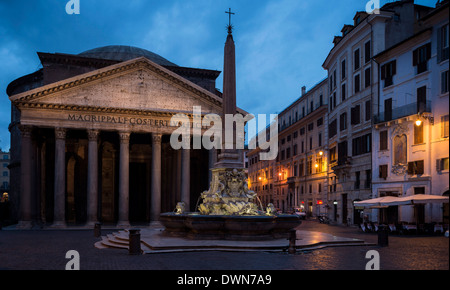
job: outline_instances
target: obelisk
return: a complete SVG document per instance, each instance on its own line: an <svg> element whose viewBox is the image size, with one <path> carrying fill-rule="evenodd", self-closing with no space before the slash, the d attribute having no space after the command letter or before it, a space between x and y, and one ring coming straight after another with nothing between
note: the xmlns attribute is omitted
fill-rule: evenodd
<svg viewBox="0 0 450 290"><path fill-rule="evenodd" d="M239 157L240 153L236 146L236 138L238 137L236 134L235 124L233 124L233 128L225 128L226 115L231 116L237 113L236 100L236 76L235 53L235 46L232 33L233 26L232 26L230 21L227 27L228 34L226 40L224 51L223 89L222 100L222 148L218 156L218 160L214 168L235 168L239 169L244 167L242 161ZM225 140L225 129L229 130L233 130L232 135L234 140ZM229 15L233 14L230 8ZM225 145L228 141L228 146Z"/></svg>

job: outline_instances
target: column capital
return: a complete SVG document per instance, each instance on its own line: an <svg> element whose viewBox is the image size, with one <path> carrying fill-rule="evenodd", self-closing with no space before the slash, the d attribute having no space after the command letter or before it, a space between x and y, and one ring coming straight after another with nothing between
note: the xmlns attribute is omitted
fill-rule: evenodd
<svg viewBox="0 0 450 290"><path fill-rule="evenodd" d="M131 133L132 132L127 132L119 131L120 143L124 143L128 144L129 142L130 137Z"/></svg>
<svg viewBox="0 0 450 290"><path fill-rule="evenodd" d="M31 137L31 132L32 134L33 127L29 125L19 125L18 127L21 132L23 138L24 137Z"/></svg>
<svg viewBox="0 0 450 290"><path fill-rule="evenodd" d="M100 132L99 130L91 129L93 130L89 129L91 130L87 130L88 138L89 141L96 141L98 140L98 136Z"/></svg>
<svg viewBox="0 0 450 290"><path fill-rule="evenodd" d="M55 138L58 139L65 139L66 137L67 129L65 128L60 127L56 127L55 130Z"/></svg>
<svg viewBox="0 0 450 290"><path fill-rule="evenodd" d="M162 134L160 133L152 133L152 139L153 143L161 143L162 138Z"/></svg>

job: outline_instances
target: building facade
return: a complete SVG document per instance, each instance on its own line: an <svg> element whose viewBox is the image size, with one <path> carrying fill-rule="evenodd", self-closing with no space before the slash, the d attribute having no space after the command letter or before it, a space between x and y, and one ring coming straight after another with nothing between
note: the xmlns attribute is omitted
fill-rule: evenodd
<svg viewBox="0 0 450 290"><path fill-rule="evenodd" d="M278 154L275 160L259 160L260 147L248 152L249 164L249 176L251 187L258 195L264 205L271 203L282 212L291 212L295 208L300 208L312 217L326 212L325 201L327 197L327 157L325 153L327 149L327 100L328 88L326 78L307 92L305 87L302 88L302 95L278 115ZM270 131L266 130L266 140L269 140Z"/></svg>
<svg viewBox="0 0 450 290"><path fill-rule="evenodd" d="M420 25L416 34L379 54L374 57L380 68L379 100L374 122L372 159L373 163L373 188L374 197L391 196L406 196L417 194L449 195L449 77L449 40L448 0L447 3L439 5L431 12L420 19ZM372 221L385 220L390 223L405 222L420 223L443 222L448 225L449 220L448 203L444 204L429 204L425 205L389 207L383 216L379 217L379 210L370 211Z"/></svg>
<svg viewBox="0 0 450 290"><path fill-rule="evenodd" d="M362 209L355 207L353 202L372 198L372 177L373 173L372 158L372 117L374 109L378 107L378 81L379 69L372 57L402 40L411 36L418 25L418 18L430 11L430 7L415 5L413 1L399 1L384 5L380 10L380 14L368 14L364 12L357 12L353 19L353 25L344 25L341 31L342 35L334 37L334 46L323 63L323 67L328 71L329 99L328 115L329 159L328 177L329 189L328 204L330 208L329 217L337 223L352 224L359 224L363 219Z"/></svg>
<svg viewBox="0 0 450 290"><path fill-rule="evenodd" d="M139 48L123 46L108 46L87 51L77 55L38 53L43 69L13 81L7 90L12 106L10 130L11 134L11 189L12 213L19 222L18 227L29 228L34 225L60 227L75 224L84 224L89 226L98 221L115 224L119 227L126 227L133 223L157 222L160 213L173 211L177 202L184 201L189 210L193 211L201 192L209 188L209 169L216 159L215 150L173 149L170 145L170 135L179 125L170 123L171 116L181 112L192 118L193 106L201 106L202 114L214 113L220 115L222 111L221 93L216 90L215 81L221 72L203 69L180 67L153 53Z"/></svg>

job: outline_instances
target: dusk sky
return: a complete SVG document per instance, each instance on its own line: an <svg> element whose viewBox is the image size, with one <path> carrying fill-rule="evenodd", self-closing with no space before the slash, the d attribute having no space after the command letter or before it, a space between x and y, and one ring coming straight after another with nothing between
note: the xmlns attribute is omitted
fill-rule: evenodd
<svg viewBox="0 0 450 290"><path fill-rule="evenodd" d="M77 54L93 48L109 45L131 45L149 50L180 66L218 70L223 71L223 51L227 33L228 15L224 12L230 8L236 13L232 18L236 48L237 86L237 105L248 112L255 114L267 114L279 112L301 95L301 86L306 86L308 90L327 76L322 64L332 47L333 36L340 35L343 24L352 24L355 11L365 11L367 0L281 0L277 1L261 0L130 0L126 1L110 0L80 0L80 14L67 15L65 7L68 0L0 0L0 147L7 152L11 146L8 128L10 121L10 102L6 93L6 86L17 78L42 68L36 52L63 53ZM434 7L436 0L418 0L414 3ZM222 74L215 85L222 91ZM393 1L380 1L382 5Z"/></svg>

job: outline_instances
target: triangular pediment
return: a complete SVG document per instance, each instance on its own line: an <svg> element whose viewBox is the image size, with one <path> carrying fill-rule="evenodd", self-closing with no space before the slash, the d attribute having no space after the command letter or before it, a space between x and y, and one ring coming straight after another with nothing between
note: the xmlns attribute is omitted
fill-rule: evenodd
<svg viewBox="0 0 450 290"><path fill-rule="evenodd" d="M192 112L194 106L202 106L202 112L212 112L219 113L221 109L221 98L159 65L145 58L141 57L136 59L109 66L104 68L41 87L9 97L13 103L24 105L52 105L75 106L89 108L89 107L126 110L172 112Z"/></svg>

